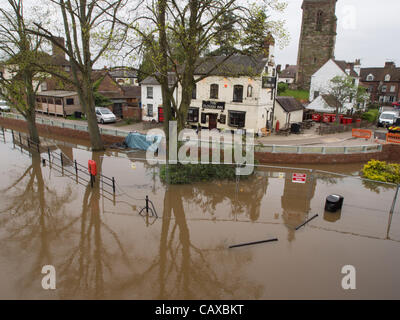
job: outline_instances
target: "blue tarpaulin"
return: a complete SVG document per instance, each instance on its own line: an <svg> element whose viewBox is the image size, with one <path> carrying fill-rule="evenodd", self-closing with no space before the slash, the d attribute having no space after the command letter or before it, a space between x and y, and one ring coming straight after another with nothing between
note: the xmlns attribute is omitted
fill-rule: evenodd
<svg viewBox="0 0 400 320"><path fill-rule="evenodd" d="M160 135L146 135L136 132L132 132L125 138L125 143L129 148L155 152L158 148L162 140L162 136Z"/></svg>

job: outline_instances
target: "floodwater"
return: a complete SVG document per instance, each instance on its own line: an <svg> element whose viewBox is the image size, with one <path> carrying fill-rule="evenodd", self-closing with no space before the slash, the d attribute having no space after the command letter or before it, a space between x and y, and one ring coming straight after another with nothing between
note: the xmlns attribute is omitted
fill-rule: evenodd
<svg viewBox="0 0 400 320"><path fill-rule="evenodd" d="M126 154L116 152L90 153L82 142L55 140L45 142L55 155L61 151L64 155L64 169L55 157L52 164L43 164L41 158L48 159L48 153L32 154L17 144L13 145L10 132L6 132L4 141L0 134L0 299L379 299L400 299L400 208L397 202L392 216L390 211L396 190L393 186L364 182L356 177L326 174L316 170L327 170L355 176L363 165L313 166L313 173L303 169L259 168L253 177L232 182L218 182L168 187L159 181L158 167L136 159L145 157L140 151ZM103 174L116 180L115 198L110 186L96 178L93 189L82 171L77 179L72 159L84 165L93 158ZM324 213L325 197L336 192L344 196L344 206L339 214ZM53 265L56 271L56 290L43 290L41 269L46 265ZM341 271L346 264L356 268L356 290L344 290L341 285L344 275ZM146 194L153 203L157 216L140 216L139 211L144 207ZM278 237L279 241L231 249L231 245L264 240ZM307 183L292 183L292 173L307 173ZM316 214L320 215L298 231L294 228Z"/></svg>

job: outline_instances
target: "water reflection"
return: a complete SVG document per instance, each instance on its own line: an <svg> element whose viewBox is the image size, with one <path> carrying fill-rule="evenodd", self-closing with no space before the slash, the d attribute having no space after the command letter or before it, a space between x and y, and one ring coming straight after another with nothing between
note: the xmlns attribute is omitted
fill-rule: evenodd
<svg viewBox="0 0 400 320"><path fill-rule="evenodd" d="M54 256L52 251L51 244L71 225L78 219L66 215L64 204L71 200L71 190L68 186L58 189L50 187L46 184L43 176L40 156L36 153L32 153L32 164L6 188L0 191L3 194L7 194L7 205L1 212L0 227L6 230L6 235L2 240L3 243L17 243L24 250L34 254L34 260L29 267L30 271L21 278L21 288L25 288L30 286L40 277L42 266L54 263ZM26 263L24 257L20 258Z"/></svg>
<svg viewBox="0 0 400 320"><path fill-rule="evenodd" d="M291 174L285 173L284 191L281 200L282 211L283 211L282 217L286 226L288 229L288 241L292 242L295 238L295 228L306 220L311 209L311 201L314 197L317 181L313 174L307 175L306 183L293 183Z"/></svg>

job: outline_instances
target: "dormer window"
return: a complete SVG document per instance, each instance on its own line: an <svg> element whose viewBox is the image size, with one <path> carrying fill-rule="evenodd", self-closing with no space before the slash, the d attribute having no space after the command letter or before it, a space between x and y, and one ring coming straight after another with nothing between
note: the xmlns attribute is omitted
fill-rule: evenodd
<svg viewBox="0 0 400 320"><path fill-rule="evenodd" d="M385 77L385 81L388 81L386 82L390 81L391 77L388 73Z"/></svg>
<svg viewBox="0 0 400 320"><path fill-rule="evenodd" d="M323 11L319 11L317 12L316 27L316 31L322 31L323 19Z"/></svg>
<svg viewBox="0 0 400 320"><path fill-rule="evenodd" d="M367 81L373 81L374 80L374 76L371 74L370 73L367 77Z"/></svg>

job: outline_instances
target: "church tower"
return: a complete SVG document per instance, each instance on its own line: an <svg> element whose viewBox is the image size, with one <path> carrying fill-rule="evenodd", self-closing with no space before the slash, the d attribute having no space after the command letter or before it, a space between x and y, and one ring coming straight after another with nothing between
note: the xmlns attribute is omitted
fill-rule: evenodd
<svg viewBox="0 0 400 320"><path fill-rule="evenodd" d="M303 0L302 8L303 14L297 64L298 68L297 75L297 87L304 89L309 90L311 81L311 76L330 59L334 57L334 52L336 39L337 19L335 14L336 4L337 0Z"/></svg>

